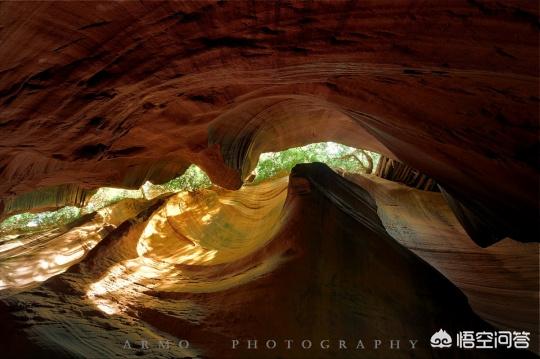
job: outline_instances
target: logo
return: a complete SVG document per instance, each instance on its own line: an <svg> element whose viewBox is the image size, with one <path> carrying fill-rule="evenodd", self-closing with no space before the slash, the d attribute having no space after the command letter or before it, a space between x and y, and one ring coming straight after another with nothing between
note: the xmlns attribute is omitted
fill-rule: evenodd
<svg viewBox="0 0 540 359"><path fill-rule="evenodd" d="M432 347L437 348L447 348L452 346L452 338L445 330L441 329L439 331L433 334L430 340L430 343Z"/></svg>

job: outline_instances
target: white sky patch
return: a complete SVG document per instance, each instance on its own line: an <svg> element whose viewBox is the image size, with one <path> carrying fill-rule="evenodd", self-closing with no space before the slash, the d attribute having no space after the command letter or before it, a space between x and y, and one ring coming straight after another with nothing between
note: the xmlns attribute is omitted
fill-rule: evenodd
<svg viewBox="0 0 540 359"><path fill-rule="evenodd" d="M326 152L331 155L335 155L338 154L343 146L344 145L340 145L333 142L327 142L326 145Z"/></svg>

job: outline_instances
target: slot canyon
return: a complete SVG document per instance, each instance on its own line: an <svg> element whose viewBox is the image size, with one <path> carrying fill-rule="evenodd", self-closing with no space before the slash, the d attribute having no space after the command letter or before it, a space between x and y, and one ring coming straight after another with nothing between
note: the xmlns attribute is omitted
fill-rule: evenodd
<svg viewBox="0 0 540 359"><path fill-rule="evenodd" d="M539 5L537 1L434 1L394 0L353 1L172 1L0 2L0 278L1 358L537 358L539 354L539 55Z"/></svg>

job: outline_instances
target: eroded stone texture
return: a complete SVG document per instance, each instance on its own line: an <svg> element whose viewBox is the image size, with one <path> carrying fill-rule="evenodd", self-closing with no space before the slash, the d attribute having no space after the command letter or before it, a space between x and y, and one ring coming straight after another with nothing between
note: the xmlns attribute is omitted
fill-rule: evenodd
<svg viewBox="0 0 540 359"><path fill-rule="evenodd" d="M461 204L490 223L472 236L477 243L487 245L507 236L524 241L537 240L538 156L538 8L534 2L503 2L467 1L419 3L411 0L313 3L227 2L139 2L1 3L2 36L0 77L2 146L0 150L1 192L3 199L43 187L76 183L87 189L107 185L137 187L146 180L162 182L182 172L190 162L205 168L214 182L228 188L238 188L246 171L254 165L259 152L326 139L370 149L395 157L435 179Z"/></svg>
<svg viewBox="0 0 540 359"><path fill-rule="evenodd" d="M15 291L19 291L33 286L63 272L73 265L81 261L101 240L109 235L115 228L137 216L141 212L154 204L153 201L130 199L125 199L120 202L84 216L68 225L34 233L24 234L6 234L0 243L0 291L4 291L1 295L6 296Z"/></svg>
<svg viewBox="0 0 540 359"><path fill-rule="evenodd" d="M467 329L494 329L471 310L498 327L532 330L537 320L537 244L518 245L506 237L525 242L538 241L538 5L533 2L452 1L430 2L377 0L352 2L88 2L37 3L3 2L0 6L0 218L13 213L82 203L91 190L104 186L137 188L147 180L160 184L182 173L191 162L201 166L220 188L173 196L158 208L137 205L114 220L113 229L98 217L59 233L23 238L29 249L3 247L1 279L20 294L2 292L0 319L15 326L2 326L7 353L97 357L123 355L123 340L187 337L194 348L158 354L168 356L252 357L247 351L230 352L226 340L298 335L306 337L400 335L427 338L443 323L450 332ZM394 190L382 180L358 180L359 187L319 165L297 167L290 179L241 188L242 182L254 167L260 153L326 140L372 150L411 166L437 182L463 228L438 194ZM447 351L448 357L511 356L515 353ZM53 263L58 254L61 263L40 271L41 259ZM426 344L415 357L431 357ZM305 357L305 351L292 351L292 356ZM80 235L86 226L91 239ZM274 357L278 351L261 353ZM408 356L404 351L391 357Z"/></svg>
<svg viewBox="0 0 540 359"><path fill-rule="evenodd" d="M427 341L442 322L447 331L494 329L472 312L464 295L439 272L390 237L378 216L375 201L366 190L344 179L322 164L296 166L287 187L286 178L232 191L215 188L192 194L176 194L155 211L146 211L120 226L102 241L77 265L31 290L3 299L0 312L5 322L14 324L19 329L5 332L7 353L95 357L126 356L124 341L150 340L152 357L271 358L278 356L301 358L308 356L355 358L360 354L356 349L359 338L365 344L365 356L409 358L411 354L407 339L419 339L413 356L430 359L434 355ZM465 351L454 348L443 352L444 357L455 358L533 357L529 351ZM156 349L157 341L168 339L176 343L181 338L191 342L189 351L175 347L169 351ZM254 351L247 348L246 340L258 338L260 347L269 338L279 343L276 349ZM402 350L392 350L387 342L375 352L372 340L390 337L402 340ZM322 340L329 340L329 349L302 350L300 339L310 339L316 346ZM339 350L339 339L348 341L348 350ZM32 346L16 346L29 337ZM238 348L232 349L232 340L239 340ZM290 350L284 340L294 341Z"/></svg>
<svg viewBox="0 0 540 359"><path fill-rule="evenodd" d="M481 248L472 242L440 193L421 191L373 176L346 176L373 195L377 205L377 212L389 234L400 243L415 253L434 267L463 291L474 311L487 321L500 328L509 328L520 331L525 328L533 333L532 340L536 344L538 336L539 267L538 256L539 250L538 243L520 243L507 238L487 248Z"/></svg>

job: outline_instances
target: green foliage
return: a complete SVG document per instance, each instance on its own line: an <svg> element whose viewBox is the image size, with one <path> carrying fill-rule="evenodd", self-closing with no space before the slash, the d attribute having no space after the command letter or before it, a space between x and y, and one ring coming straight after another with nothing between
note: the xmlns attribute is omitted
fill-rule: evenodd
<svg viewBox="0 0 540 359"><path fill-rule="evenodd" d="M130 190L117 188L101 187L97 191L91 198L83 210L84 213L90 213L111 205L119 201L127 198L140 199L145 198L141 190L142 189L134 190Z"/></svg>
<svg viewBox="0 0 540 359"><path fill-rule="evenodd" d="M139 190L130 190L115 188L100 188L92 197L84 208L70 207L64 207L58 210L38 213L24 213L12 216L0 223L0 234L14 231L29 232L40 231L67 224L75 220L84 214L93 212L127 198L140 199L149 199L163 194L184 191L193 191L210 187L212 183L208 176L197 166L191 165L184 174L161 185L155 185L149 182L145 183ZM254 172L256 176L253 183L258 183L271 178L287 175L297 163L323 162L335 169L339 169L348 172L364 172L368 164L367 158L361 150L330 142L325 143L317 143L273 153L265 153L260 156L258 164ZM375 169L380 155L371 152L365 151L371 158Z"/></svg>
<svg viewBox="0 0 540 359"><path fill-rule="evenodd" d="M335 169L340 169L349 172L364 172L369 163L362 151L357 149L336 143L330 142L324 142L293 148L279 152L263 153L259 158L258 164L254 172L256 176L253 183L258 183L267 179L287 175L296 164L301 163L322 162ZM375 168L380 157L380 155L376 153L365 151L371 158L373 162L373 168Z"/></svg>
<svg viewBox="0 0 540 359"><path fill-rule="evenodd" d="M49 211L38 213L24 213L15 215L8 218L4 221L0 223L0 234L13 231L18 229L29 232L39 231L65 225L75 220L80 217L82 210L77 207L67 206L55 211Z"/></svg>
<svg viewBox="0 0 540 359"><path fill-rule="evenodd" d="M209 178L199 167L193 165L188 168L184 174L162 185L155 185L149 182L145 183L139 190L129 190L125 189L104 187L97 190L85 207L81 208L73 207L64 207L56 211L50 211L38 213L32 213L28 212L12 216L0 223L0 235L10 232L17 231L30 233L49 229L67 224L77 219L82 215L87 213L91 213L113 204L121 200L129 198L136 199L147 199L146 193L152 193L152 198L167 193L174 193L182 191L193 191L211 186L212 184Z"/></svg>
<svg viewBox="0 0 540 359"><path fill-rule="evenodd" d="M183 191L195 191L204 188L211 187L212 183L209 177L199 167L195 165L191 165L184 173L182 176L175 178L164 184L160 185L151 185L149 189L156 191L162 190L164 193L169 192L173 193Z"/></svg>

